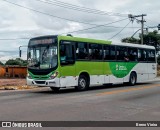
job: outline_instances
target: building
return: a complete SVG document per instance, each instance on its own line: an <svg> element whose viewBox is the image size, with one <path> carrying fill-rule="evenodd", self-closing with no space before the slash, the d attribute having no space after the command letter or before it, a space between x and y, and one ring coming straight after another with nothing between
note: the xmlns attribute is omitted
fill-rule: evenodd
<svg viewBox="0 0 160 130"><path fill-rule="evenodd" d="M13 78L25 78L27 74L27 67L25 66L9 65L7 66L0 66L0 77Z"/></svg>

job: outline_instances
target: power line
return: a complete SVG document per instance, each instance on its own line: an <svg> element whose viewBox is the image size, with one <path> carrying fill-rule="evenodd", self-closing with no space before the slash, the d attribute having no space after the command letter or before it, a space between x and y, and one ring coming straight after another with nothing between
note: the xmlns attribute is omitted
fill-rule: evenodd
<svg viewBox="0 0 160 130"><path fill-rule="evenodd" d="M129 23L117 33L110 38L108 39L110 40L117 36L118 35L129 25L131 21L129 21Z"/></svg>
<svg viewBox="0 0 160 130"><path fill-rule="evenodd" d="M31 10L31 11L37 12L37 13L44 14L44 15L47 15L52 17L56 17L56 18L63 19L63 20L72 21L72 22L83 23L83 24L94 25L95 26L96 25L96 26L100 26L96 24L92 24L87 22L82 22L83 21L71 20L72 19L62 18L63 17L55 16L51 14L45 13L45 12L42 12L34 9L23 6L6 0L2 0L6 2L18 6L18 7L24 8L28 10ZM105 24L104 26L106 26ZM101 25L100 25L101 26Z"/></svg>
<svg viewBox="0 0 160 130"><path fill-rule="evenodd" d="M65 34L79 32L85 31L97 28L102 27L106 27L110 28L108 27L115 28L124 28L124 27L114 26L107 26L107 25L119 22L129 19L127 18L125 19L123 19L116 21L105 24L95 26L88 28L78 30L64 33L63 33L59 35ZM32 38L30 37L26 38L0 38L0 41L4 41L7 40L5 41L14 40L27 40ZM127 28L141 28L139 27L126 27Z"/></svg>
<svg viewBox="0 0 160 130"><path fill-rule="evenodd" d="M1 0L4 1L13 5L15 5L19 7L24 8L28 10L30 10L38 13L52 17L65 20L79 23L91 25L96 25L98 24L93 24L86 22L79 21L75 20L67 19L69 18L64 18L50 14L43 12L30 8L29 8L25 6L20 5L6 0Z"/></svg>
<svg viewBox="0 0 160 130"><path fill-rule="evenodd" d="M21 5L13 3L9 1L5 0L2 1L4 1L17 6L30 10L36 12L47 15L54 17L61 18L59 19L64 19L70 21L78 22L79 23L83 23L91 25L96 25L96 26L89 28L81 30L73 31L73 32L77 32L91 29L104 26L109 27L107 26L106 25L112 24L116 22L123 21L121 20L120 20L106 24L100 25L94 24L90 24L85 22L81 22L77 21L64 18L63 18L49 14L35 10ZM0 39L1 40L11 40L24 39L30 39L28 38L13 38L11 39ZM122 19L125 20L127 19ZM71 32L67 32L70 33L71 33Z"/></svg>
<svg viewBox="0 0 160 130"><path fill-rule="evenodd" d="M105 24L94 26L89 28L78 30L65 33L63 33L60 35L65 34L72 33L84 31L89 30L100 27L113 27L115 26L105 26L107 25L119 22L123 21L128 19L129 18L124 18L126 19L123 19L112 22ZM31 39L29 38L11 38L9 39L0 39L1 40L16 40L27 39ZM116 28L120 28L122 27L114 27Z"/></svg>
<svg viewBox="0 0 160 130"><path fill-rule="evenodd" d="M157 26L148 26L147 24L143 24L148 28L157 28Z"/></svg>
<svg viewBox="0 0 160 130"><path fill-rule="evenodd" d="M0 52L18 52L16 51L10 51L0 50Z"/></svg>
<svg viewBox="0 0 160 130"><path fill-rule="evenodd" d="M26 40L31 38L3 38L1 39L0 40L3 41L16 40Z"/></svg>
<svg viewBox="0 0 160 130"><path fill-rule="evenodd" d="M119 13L107 12L100 10L89 8L81 6L79 6L72 4L66 3L61 1L55 0L46 0L49 1L53 1L60 2L61 5L62 3L67 5L68 7L68 4L75 7L75 6L81 8L85 9L90 10L101 13L108 14L123 15ZM126 15L125 13L124 15Z"/></svg>
<svg viewBox="0 0 160 130"><path fill-rule="evenodd" d="M93 9L80 6L75 5L60 1L56 0L51 0L53 1L49 0L45 1L41 0L35 0L37 1L51 5L58 6L60 7L69 9L83 12L88 13L96 14L101 15L117 16L124 17L128 17L126 16L125 16L119 13L106 12L104 11ZM125 15L127 15L126 13Z"/></svg>
<svg viewBox="0 0 160 130"><path fill-rule="evenodd" d="M103 27L113 27L115 26L105 26L111 24L122 21L129 19L127 18L125 19L123 19L116 21L105 24L99 25L92 27L84 29L73 31L65 33L62 34L72 33L84 31L89 30L96 28ZM116 28L117 27L115 27L115 28Z"/></svg>
<svg viewBox="0 0 160 130"><path fill-rule="evenodd" d="M35 10L36 9L32 9L18 4L16 4L12 2L6 0L2 0L6 2L17 6L23 8L33 11L39 13L53 17L54 17L66 20L71 21L77 22L80 23L92 25L96 25L96 26L89 28L81 30L75 31L72 32L77 32L91 29L99 27L108 25L109 24L100 25L87 23L85 22L80 22L75 20L71 20L69 19L63 18L56 16L50 14ZM0 39L1 40L17 40L17 38L15 39ZM18 38L21 39L30 39L28 38ZM112 23L108 23L110 24L114 23L113 21Z"/></svg>

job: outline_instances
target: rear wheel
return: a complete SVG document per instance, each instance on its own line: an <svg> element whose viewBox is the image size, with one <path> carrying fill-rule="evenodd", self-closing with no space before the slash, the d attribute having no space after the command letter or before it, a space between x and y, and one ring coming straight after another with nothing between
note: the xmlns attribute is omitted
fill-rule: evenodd
<svg viewBox="0 0 160 130"><path fill-rule="evenodd" d="M50 87L52 91L57 92L59 92L60 88L58 87Z"/></svg>
<svg viewBox="0 0 160 130"><path fill-rule="evenodd" d="M85 76L84 75L80 75L79 79L78 80L78 86L76 86L76 89L80 91L87 90L89 86L89 82Z"/></svg>
<svg viewBox="0 0 160 130"><path fill-rule="evenodd" d="M132 87L133 86L136 84L137 78L136 73L132 72L130 75L129 83Z"/></svg>

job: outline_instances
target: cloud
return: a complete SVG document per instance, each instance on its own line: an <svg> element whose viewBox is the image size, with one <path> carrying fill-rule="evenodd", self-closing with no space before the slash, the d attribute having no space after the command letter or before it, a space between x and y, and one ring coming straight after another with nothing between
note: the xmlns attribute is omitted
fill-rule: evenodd
<svg viewBox="0 0 160 130"><path fill-rule="evenodd" d="M159 17L160 11L159 7L160 3L159 0L154 0L154 2L149 0L122 0L124 1L115 0L65 0L65 3L75 4L79 7L86 7L92 9L101 10L109 13L111 15L101 15L93 13L89 13L86 11L83 12L69 9L66 8L40 2L36 0L15 0L14 3L22 5L35 10L43 12L47 14L53 15L54 16L49 16L42 14L29 10L1 1L0 8L0 39L11 38L32 37L44 35L64 34L65 33L83 29L90 28L94 26L93 24L98 25L105 24L125 18L123 16L127 17L128 13L136 14L140 14L144 13L148 15L145 17L146 23L144 24L151 26L157 26L159 23ZM71 33L75 36L86 37L91 38L102 39L106 40L114 35L119 32L123 28L105 27L100 27L89 30L78 32ZM0 40L1 50L11 51L12 50L17 52L9 53L0 53L4 58L0 57L0 59L7 60L11 55L14 57L18 56L18 49L19 46L28 44L28 40L4 41ZM126 28L118 35L112 40L120 41L124 37L131 36L136 29ZM130 20L126 20L121 22L119 22L107 26L124 27ZM133 27L141 26L134 21ZM128 27L132 27L131 23ZM61 6L65 4L62 2ZM79 23L75 22L74 21L79 21ZM9 0L8 1L12 2L14 1ZM59 18L53 17L55 16L59 17ZM87 23L89 24L84 24L83 22ZM60 19L60 18L64 18L64 19Z"/></svg>

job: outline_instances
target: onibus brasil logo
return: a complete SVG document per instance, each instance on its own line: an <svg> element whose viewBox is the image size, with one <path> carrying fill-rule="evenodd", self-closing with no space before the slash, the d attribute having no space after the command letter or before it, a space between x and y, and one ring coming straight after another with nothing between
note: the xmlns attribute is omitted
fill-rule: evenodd
<svg viewBox="0 0 160 130"><path fill-rule="evenodd" d="M127 70L127 67L123 65L120 65L116 64L116 68L117 72L119 70Z"/></svg>

